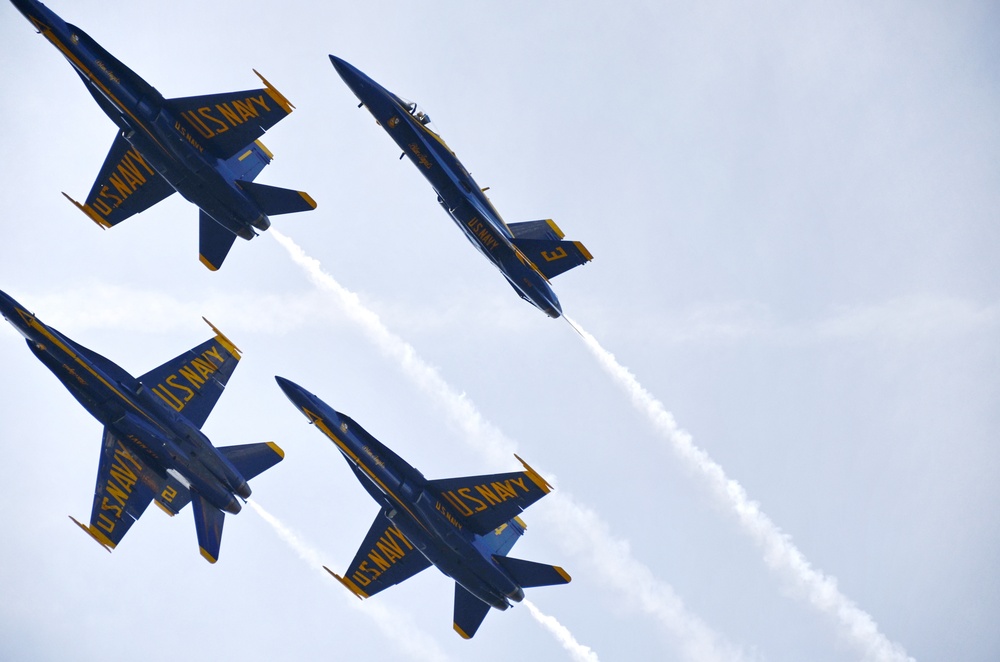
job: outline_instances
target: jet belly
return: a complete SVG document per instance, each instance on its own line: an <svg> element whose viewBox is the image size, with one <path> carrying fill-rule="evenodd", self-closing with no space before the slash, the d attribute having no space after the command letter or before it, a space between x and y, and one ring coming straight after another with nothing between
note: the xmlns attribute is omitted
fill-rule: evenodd
<svg viewBox="0 0 1000 662"><path fill-rule="evenodd" d="M505 593L497 587L499 578L499 586L511 585L511 593L515 595L518 589L466 539L452 530L445 535L440 535L444 528L453 526L445 522L435 523L440 514L417 518L411 513L392 508L385 514L424 557L441 572L454 580L479 599L497 609L504 610L510 606ZM424 509L418 505L416 509L422 516ZM494 581L485 580L484 575Z"/></svg>
<svg viewBox="0 0 1000 662"><path fill-rule="evenodd" d="M161 109L151 127L143 132L133 132L124 136L146 160L152 168L170 184L181 196L201 209L219 223L247 241L257 235L250 226L256 221L266 227L269 223L262 212L232 181L221 174L222 162L210 154L182 129L179 120L166 110ZM155 135L155 139L150 139L149 134Z"/></svg>

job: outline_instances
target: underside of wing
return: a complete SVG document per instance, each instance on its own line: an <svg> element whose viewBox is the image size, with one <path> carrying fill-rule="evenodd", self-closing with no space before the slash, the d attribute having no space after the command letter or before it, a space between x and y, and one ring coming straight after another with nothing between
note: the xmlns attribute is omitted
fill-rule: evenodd
<svg viewBox="0 0 1000 662"><path fill-rule="evenodd" d="M359 598L369 597L409 578L430 566L429 562L381 512L376 517L357 554L343 577L327 570Z"/></svg>
<svg viewBox="0 0 1000 662"><path fill-rule="evenodd" d="M429 481L428 488L440 494L443 500L453 507L452 512L476 534L482 535L495 530L516 517L525 509L551 491L551 486L522 460L527 471L500 474L464 477Z"/></svg>
<svg viewBox="0 0 1000 662"><path fill-rule="evenodd" d="M213 327L217 335L209 340L141 376L138 380L156 395L167 405L185 417L199 428L204 424L221 395L240 358L239 350L223 334Z"/></svg>
<svg viewBox="0 0 1000 662"><path fill-rule="evenodd" d="M94 221L105 228L111 227L142 211L151 207L176 191L165 179L150 166L139 152L119 132L85 202L82 204L67 196L71 201Z"/></svg>
<svg viewBox="0 0 1000 662"><path fill-rule="evenodd" d="M137 454L127 448L111 430L105 429L93 504L89 527L76 522L109 551L117 546L134 522L139 518L156 495L160 494L166 484L166 477L144 463Z"/></svg>
<svg viewBox="0 0 1000 662"><path fill-rule="evenodd" d="M265 88L234 92L170 99L165 102L167 107L176 112L184 129L189 135L197 137L204 146L219 158L228 159L254 143L268 129L292 112L293 105L261 76Z"/></svg>

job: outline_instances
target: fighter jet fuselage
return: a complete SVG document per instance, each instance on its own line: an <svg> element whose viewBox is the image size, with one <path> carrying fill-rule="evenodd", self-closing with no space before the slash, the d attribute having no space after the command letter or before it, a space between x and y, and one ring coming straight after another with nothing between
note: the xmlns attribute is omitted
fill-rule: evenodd
<svg viewBox="0 0 1000 662"><path fill-rule="evenodd" d="M276 377L278 384L295 406L337 446L360 482L382 509L345 576L329 572L359 597L365 598L404 580L432 564L456 582L455 628L464 638L472 637L491 606L502 611L524 598L524 587L566 583L571 579L561 568L515 559L505 556L526 528L516 514L551 490L542 477L525 464L523 472L430 481L346 415L338 412L311 393L287 379Z"/></svg>
<svg viewBox="0 0 1000 662"><path fill-rule="evenodd" d="M475 544L476 536L463 527L454 513L455 506L434 497L427 488L428 482L422 474L372 436L348 416L337 411L312 394L292 382L279 377L277 382L292 401L337 447L352 466L360 482L382 508L382 514L406 537L401 541L406 552L414 548L430 562L481 600L500 610L508 609L511 600L520 601L524 596L523 590ZM349 588L363 591L367 574L363 569L361 575L353 578L348 575Z"/></svg>
<svg viewBox="0 0 1000 662"><path fill-rule="evenodd" d="M468 171L440 136L429 127L430 119L416 104L400 98L345 61L332 55L330 59L343 80L428 181L437 194L438 201L475 247L500 270L520 296L552 317L559 317L562 311L559 301L549 284L550 276L590 260L591 256L579 242L559 242L563 235L551 221L536 221L508 226ZM546 223L552 228L546 238L554 241L536 245L540 237L523 237L516 233L516 226L532 226ZM565 260L558 268L548 273L535 262L553 263ZM533 255L520 243L525 238L536 251Z"/></svg>
<svg viewBox="0 0 1000 662"><path fill-rule="evenodd" d="M246 477L224 451L212 445L200 428L239 359L239 350L220 332L211 340L138 379L107 358L76 343L43 322L6 294L0 291L0 313L26 338L29 349L89 412L105 426L102 456L91 527L82 527L108 549L113 548L152 499L171 515L179 511L192 498L191 491L218 510L236 514L242 510L238 498L247 499L251 493ZM272 444L253 444L254 450L276 463L282 451ZM217 539L213 542L202 541L202 549L213 563L218 553ZM221 518L217 534L221 537Z"/></svg>
<svg viewBox="0 0 1000 662"><path fill-rule="evenodd" d="M152 205L176 191L231 234L249 240L271 225L267 214L312 209L316 204L305 194L253 184L252 180L271 159L271 154L256 139L267 128L292 111L292 105L264 79L265 88L227 95L168 99L92 39L86 32L67 22L35 0L11 0L37 30L59 50L72 65L99 106L121 131L85 204L73 202L100 226L107 228ZM202 226L202 261L213 270L218 268L232 244Z"/></svg>

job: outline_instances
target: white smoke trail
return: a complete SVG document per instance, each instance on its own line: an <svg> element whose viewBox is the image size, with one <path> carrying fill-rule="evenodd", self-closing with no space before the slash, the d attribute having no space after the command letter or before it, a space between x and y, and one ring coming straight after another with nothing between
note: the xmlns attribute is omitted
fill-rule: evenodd
<svg viewBox="0 0 1000 662"><path fill-rule="evenodd" d="M447 384L436 369L420 358L413 346L388 330L376 313L364 306L357 294L344 287L329 274L324 271L318 260L309 256L292 240L279 232L272 230L267 233L276 239L286 250L295 262L303 268L315 286L334 295L346 315L363 328L367 336L387 357L400 364L406 374L417 386L440 404L450 419L460 424L464 431L476 434L480 441L480 450L487 454L491 462L506 462L515 451L515 445L484 419L465 395L457 392Z"/></svg>
<svg viewBox="0 0 1000 662"><path fill-rule="evenodd" d="M532 616L539 623L549 631L571 655L578 662L600 662L597 654L589 647L579 643L573 636L571 632L554 617L545 614L526 598L521 604L527 607Z"/></svg>
<svg viewBox="0 0 1000 662"><path fill-rule="evenodd" d="M385 637L392 640L405 653L414 659L432 662L447 662L449 658L432 639L422 632L407 616L397 613L380 603L371 601L360 602L350 596L348 604L371 618ZM280 539L286 543L304 561L311 567L322 573L326 579L333 581L323 568L324 563L321 554L300 536L263 508L254 500L246 503L268 524L274 529ZM347 598L346 591L339 591Z"/></svg>
<svg viewBox="0 0 1000 662"><path fill-rule="evenodd" d="M736 481L727 477L721 466L711 459L705 451L695 446L689 433L679 429L672 414L641 385L629 370L617 362L613 355L602 347L595 338L567 317L566 321L578 332L601 365L626 392L637 409L647 415L657 430L664 435L676 453L703 477L717 498L732 509L742 527L763 548L766 563L792 580L797 589L804 592L812 605L838 622L845 637L860 649L868 660L911 660L901 645L890 641L880 632L872 617L839 591L835 579L813 568L793 543L748 496L744 488Z"/></svg>
<svg viewBox="0 0 1000 662"><path fill-rule="evenodd" d="M742 659L742 655L694 615L686 611L682 601L668 584L656 579L648 567L632 558L626 542L615 539L608 526L593 512L574 503L566 493L558 492L550 496L550 510L555 513L551 519L567 533L558 537L571 547L571 551L591 560L592 572L603 579L608 587L623 593L627 600L655 618L677 639L686 659L702 661ZM446 415L463 431L462 438L488 457L491 462L508 462L517 446L485 419L467 397L447 384L436 369L421 359L412 346L388 330L375 313L364 306L357 295L341 285L291 239L272 229L268 233L278 241L317 287L332 294L347 316L364 328L366 334L386 356L399 362L407 376L442 407Z"/></svg>

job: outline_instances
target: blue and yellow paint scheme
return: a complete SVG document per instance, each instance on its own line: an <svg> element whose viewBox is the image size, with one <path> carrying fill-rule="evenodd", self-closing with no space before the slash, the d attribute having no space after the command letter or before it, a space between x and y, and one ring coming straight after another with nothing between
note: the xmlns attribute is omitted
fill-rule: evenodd
<svg viewBox="0 0 1000 662"><path fill-rule="evenodd" d="M103 356L76 343L46 324L8 295L0 291L0 314L26 338L29 349L104 427L97 480L89 526L71 518L108 551L114 549L152 501L171 516L192 503L201 555L214 564L218 558L225 512L238 513L251 492L247 481L281 461L284 452L272 442L215 448L201 430L241 357L235 345L213 325L214 337L137 378Z"/></svg>
<svg viewBox="0 0 1000 662"><path fill-rule="evenodd" d="M550 285L550 279L570 269L592 260L592 255L581 242L563 240L563 233L551 219L506 224L483 191L440 136L431 127L430 118L417 105L390 92L353 66L340 58L330 55L333 66L347 85L429 182L437 193L438 201L477 249L499 269L520 296L555 319L562 314L560 303Z"/></svg>
<svg viewBox="0 0 1000 662"><path fill-rule="evenodd" d="M364 488L381 508L355 557L343 576L325 569L360 599L370 597L433 565L455 581L454 629L465 639L473 637L491 607L504 610L524 598L524 588L568 583L571 577L560 567L516 559L506 555L526 529L518 514L550 491L551 486L521 459L524 471L430 481L349 417L337 411L300 386L280 376L275 380L295 407L335 444Z"/></svg>
<svg viewBox="0 0 1000 662"><path fill-rule="evenodd" d="M258 73L264 88L202 96L167 99L77 27L67 22L36 0L10 0L32 25L66 57L100 107L120 128L92 189L83 204L65 196L101 228L109 228L156 204L176 191L200 209L200 259L208 269L218 270L238 236L248 241L271 225L268 216L314 209L317 203L305 192L262 185L252 181L274 157L259 140L266 130L291 113L294 106Z"/></svg>

